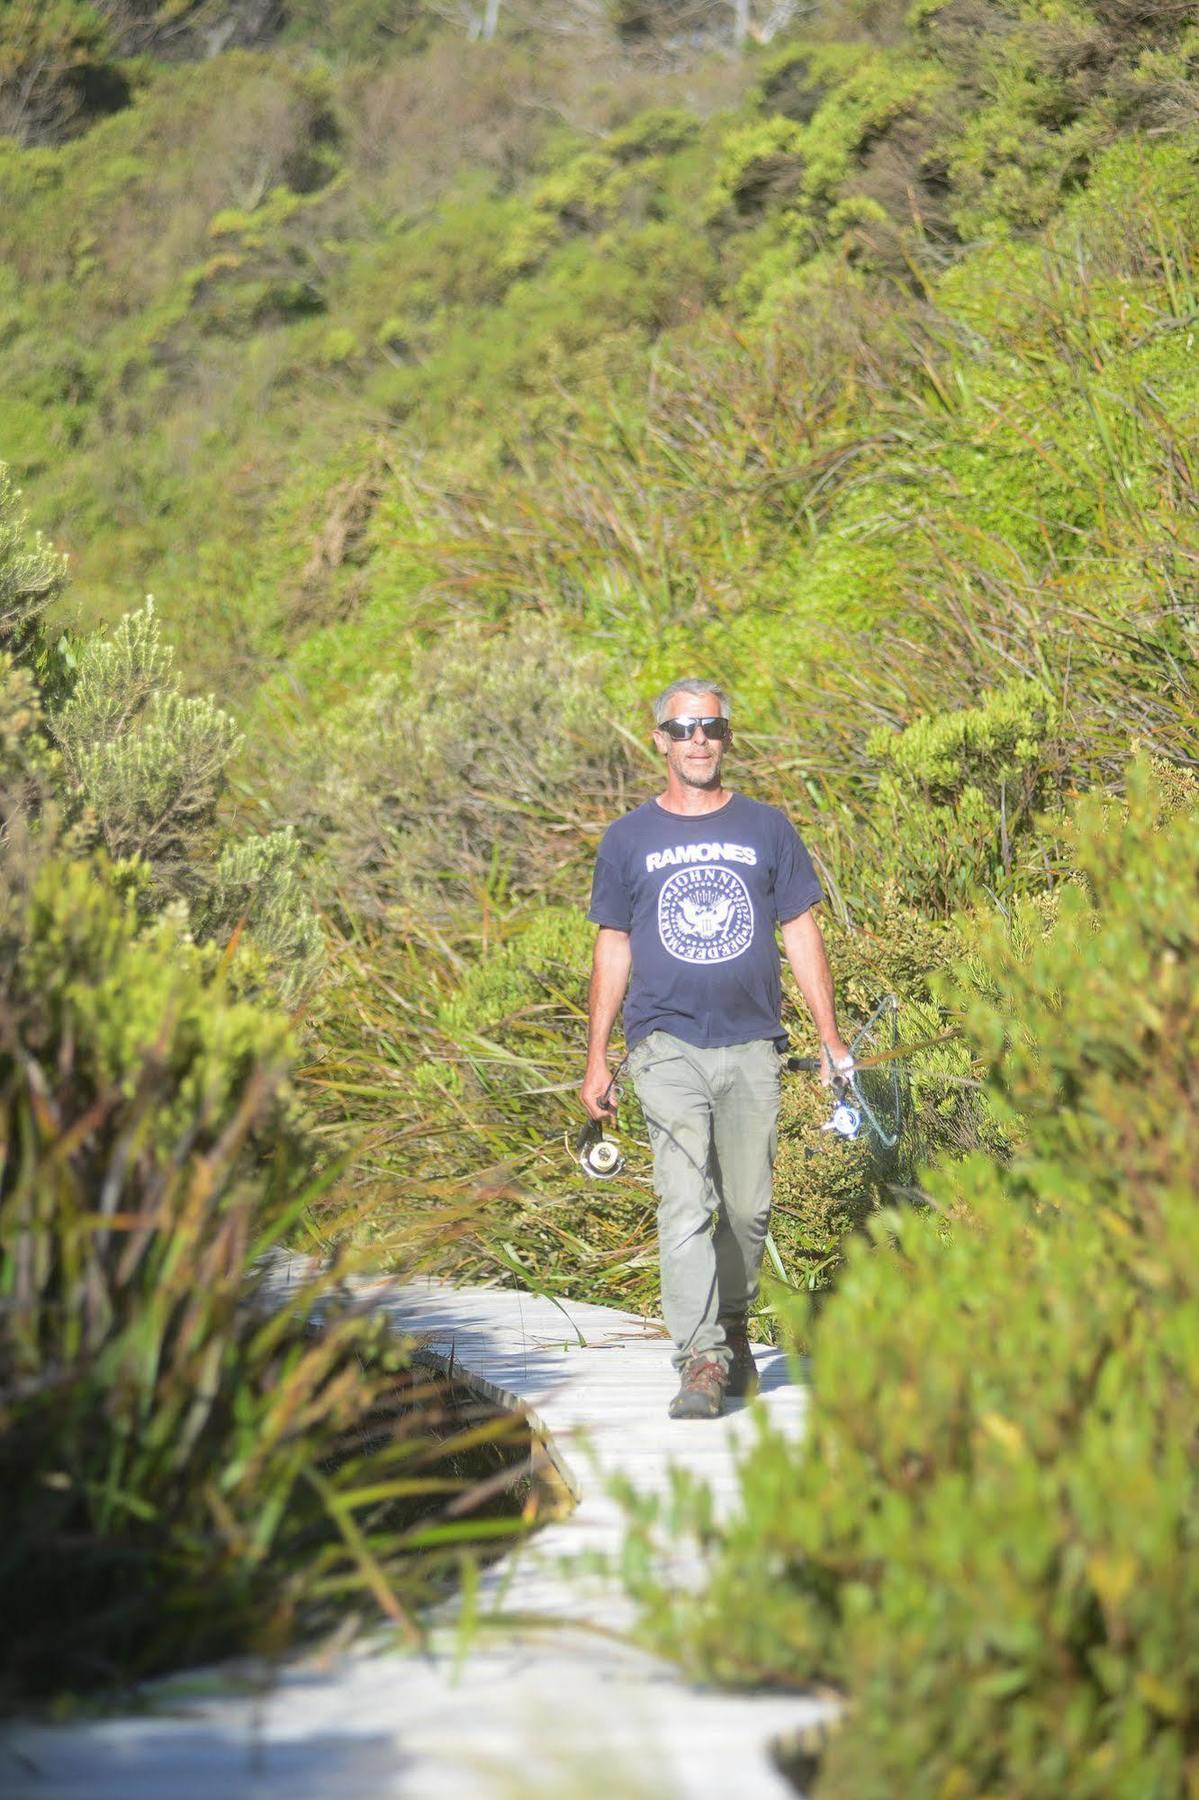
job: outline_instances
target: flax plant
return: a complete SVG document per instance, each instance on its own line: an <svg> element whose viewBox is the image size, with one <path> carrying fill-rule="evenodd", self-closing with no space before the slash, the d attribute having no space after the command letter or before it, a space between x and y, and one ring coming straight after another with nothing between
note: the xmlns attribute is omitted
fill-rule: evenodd
<svg viewBox="0 0 1199 1800"><path fill-rule="evenodd" d="M443 1589L467 1552L523 1530L528 1436L521 1418L484 1413L412 1360L412 1348L348 1290L348 1258L305 1261L294 1287L281 1287L268 1252L303 1221L337 1169L305 1181L274 1126L286 1066L280 1058L251 1064L219 1114L203 1101L165 1142L159 1122L178 1091L170 1019L127 1082L90 1093L85 1057L65 1039L49 1064L33 1051L11 1004L0 1019L0 1574L6 1623L0 1689L4 1703L96 1687L123 1690L142 1677L237 1650L276 1656L314 1633L376 1619L418 1642L420 1604Z"/></svg>

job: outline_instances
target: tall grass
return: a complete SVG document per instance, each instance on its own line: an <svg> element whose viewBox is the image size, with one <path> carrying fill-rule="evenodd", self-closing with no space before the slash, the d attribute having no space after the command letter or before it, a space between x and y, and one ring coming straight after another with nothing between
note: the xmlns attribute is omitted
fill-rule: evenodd
<svg viewBox="0 0 1199 1800"><path fill-rule="evenodd" d="M658 349L644 386L595 398L580 392L572 425L546 442L514 444L508 474L490 481L487 491L425 492L425 504L444 520L449 535L436 552L449 590L465 598L483 594L528 595L640 649L656 632L673 628L684 610L693 626L735 612L780 561L802 554L828 522L840 497L868 478L891 439L885 412L900 371L919 378L921 352L904 332L904 313L886 293L833 284L812 294L802 317L784 317L764 330L716 319Z"/></svg>
<svg viewBox="0 0 1199 1800"><path fill-rule="evenodd" d="M585 1040L586 925L579 916L566 924L561 939L526 962L529 908L459 908L442 930L417 909L391 920L388 932L363 929L335 945L343 1002L321 1029L318 1057L298 1071L320 1120L316 1129L335 1145L362 1131L367 1139L327 1205L353 1211L352 1238L385 1261L401 1195L405 1241L422 1244L425 1266L463 1280L498 1281L652 1310L656 1291L656 1251L647 1157L632 1137L626 1178L600 1185L586 1181L569 1151L580 1117L575 1093ZM622 1127L635 1128L631 1092L622 1110Z"/></svg>
<svg viewBox="0 0 1199 1800"><path fill-rule="evenodd" d="M659 1314L656 1206L645 1125L631 1084L623 1084L616 1130L627 1159L621 1177L599 1183L585 1178L571 1149L582 1117L577 1095L586 1046L586 989L592 931L579 908L460 908L439 928L419 909L335 942L332 953L341 981L341 1004L320 1025L317 1054L298 1073L329 1144L366 1133L324 1209L352 1209L351 1241L386 1262L393 1220L403 1217L405 1242L421 1242L428 1267L457 1280L513 1284L564 1298L620 1305L650 1317ZM773 1233L788 1286L827 1287L840 1259L842 1240L896 1184L912 1180L912 1154L952 1141L960 1148L975 1144L969 1061L952 1045L922 1054L908 1075L926 1117L909 1119L903 1149L884 1166L864 1144L848 1146L824 1133L828 1095L809 1077L789 1078L784 1096ZM881 992L896 988L905 994L904 1035L909 1042L936 1032L942 1016L928 995L927 974L949 950L939 929L898 920L887 939L829 926L846 1022L865 1016ZM815 1049L810 1022L796 1001L787 1003L786 1020L796 1042ZM772 1331L770 1294L766 1294L759 1329Z"/></svg>

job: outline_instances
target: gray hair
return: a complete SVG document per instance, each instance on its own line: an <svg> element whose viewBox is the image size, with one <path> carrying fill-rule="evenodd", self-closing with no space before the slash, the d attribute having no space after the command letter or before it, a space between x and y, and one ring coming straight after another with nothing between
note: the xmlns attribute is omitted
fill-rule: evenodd
<svg viewBox="0 0 1199 1800"><path fill-rule="evenodd" d="M653 716L655 727L660 726L666 717L669 703L676 694L686 694L697 698L710 694L717 698L720 716L731 719L731 700L727 692L714 682L698 678L683 678L670 683L653 701Z"/></svg>

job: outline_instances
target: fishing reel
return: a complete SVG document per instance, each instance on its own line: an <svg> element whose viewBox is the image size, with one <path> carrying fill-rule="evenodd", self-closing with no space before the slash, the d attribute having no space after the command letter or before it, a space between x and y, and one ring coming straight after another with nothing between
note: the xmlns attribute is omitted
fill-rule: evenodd
<svg viewBox="0 0 1199 1800"><path fill-rule="evenodd" d="M859 1136L863 1123L863 1108L851 1102L854 1091L854 1064L850 1063L845 1069L834 1069L830 1085L833 1109L829 1119L819 1128L823 1131L832 1132L846 1141L852 1141ZM819 1072L821 1065L819 1058L788 1055L784 1058L784 1066L790 1071Z"/></svg>
<svg viewBox="0 0 1199 1800"><path fill-rule="evenodd" d="M902 1130L902 1092L897 1060L927 1046L923 1043L900 1048L898 1041L897 1018L898 1002L894 995L884 995L848 1044L849 1057L839 1067L827 1045L824 1052L831 1066L828 1087L833 1110L819 1129L851 1143L866 1133L870 1148L886 1152L897 1146ZM822 1059L786 1054L783 1063L788 1070L820 1073Z"/></svg>
<svg viewBox="0 0 1199 1800"><path fill-rule="evenodd" d="M843 1069L834 1065L830 1086L833 1107L830 1116L819 1128L825 1132L830 1132L846 1141L853 1141L858 1137L863 1127L864 1117L862 1105L854 1103L856 1099L854 1081L855 1066L852 1061Z"/></svg>
<svg viewBox="0 0 1199 1800"><path fill-rule="evenodd" d="M604 1135L603 1121L590 1118L579 1131L575 1144L575 1157L586 1176L596 1179L609 1179L618 1175L624 1167L624 1158L617 1141Z"/></svg>
<svg viewBox="0 0 1199 1800"><path fill-rule="evenodd" d="M861 1109L843 1101L838 1101L834 1106L831 1116L821 1127L822 1131L831 1132L846 1140L856 1140L861 1130L863 1121Z"/></svg>
<svg viewBox="0 0 1199 1800"><path fill-rule="evenodd" d="M586 1176L594 1179L607 1180L619 1175L624 1166L624 1157L617 1141L604 1135L604 1119L589 1118L578 1132L574 1148L575 1159ZM621 1094L618 1082L629 1062L626 1054L612 1076L599 1104L614 1117Z"/></svg>

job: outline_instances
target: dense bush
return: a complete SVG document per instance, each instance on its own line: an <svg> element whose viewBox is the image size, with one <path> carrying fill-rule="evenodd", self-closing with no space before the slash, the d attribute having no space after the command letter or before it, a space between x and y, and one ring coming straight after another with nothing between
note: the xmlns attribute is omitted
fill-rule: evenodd
<svg viewBox="0 0 1199 1800"><path fill-rule="evenodd" d="M318 945L315 918L296 881L297 845L290 833L222 841L214 807L233 725L210 703L179 696L151 612L127 617L109 638L79 644L63 681L74 689L47 721L37 675L48 655L38 612L60 569L1 495L0 579L12 652L0 652L0 1437L0 1569L8 1627L0 1660L0 1703L133 1679L236 1648L281 1652L297 1635L334 1622L357 1592L414 1638L408 1603L458 1557L461 1539L509 1529L504 1519L465 1524L475 1475L519 1476L521 1427L510 1422L469 1432L502 1465L460 1459L454 1397L411 1373L405 1351L359 1310L335 1301L342 1262L279 1294L270 1289L264 1255L297 1229L315 1248L309 1209L323 1182L289 1075L297 1044L293 1023L263 997L298 999L311 984ZM428 1515L446 1503L455 1514L444 1530Z"/></svg>
<svg viewBox="0 0 1199 1800"><path fill-rule="evenodd" d="M336 1266L273 1298L262 1256L302 1218L314 1191L284 1127L290 1030L285 1019L234 997L227 960L194 945L168 920L148 934L102 863L44 864L27 903L19 959L6 965L0 1016L0 1534L7 1628L0 1666L0 1702L120 1683L235 1649L280 1653L300 1634L332 1623L355 1598L415 1635L409 1603L457 1553L461 1523L440 1534L428 1513L454 1499L469 1511L469 1473L455 1464L455 1424L447 1395L409 1373L404 1351L368 1315L330 1300L344 1270ZM512 1441L508 1463L519 1464L519 1427L510 1420L482 1436ZM325 1308L319 1333L309 1322L318 1302Z"/></svg>
<svg viewBox="0 0 1199 1800"><path fill-rule="evenodd" d="M83 805L90 809L111 857L143 859L154 871L162 896L185 891L200 871L194 868L194 848L205 836L211 837L225 769L237 744L235 722L210 699L190 699L179 694L151 607L124 618L109 637L98 635L81 648L72 694L53 721L68 776Z"/></svg>
<svg viewBox="0 0 1199 1800"><path fill-rule="evenodd" d="M875 807L876 831L885 856L884 871L931 910L954 905L981 887L999 890L1010 883L1015 863L1049 795L1055 706L1040 684L1027 680L1010 682L986 695L978 705L916 719L901 732L873 732L867 747L882 763Z"/></svg>
<svg viewBox="0 0 1199 1800"><path fill-rule="evenodd" d="M86 0L53 0L49 5L31 0L13 0L0 20L0 136L10 136L26 144L53 142L87 127L97 117L126 105L130 98L129 84L116 59L116 43L101 10Z"/></svg>
<svg viewBox="0 0 1199 1800"><path fill-rule="evenodd" d="M604 716L599 662L579 652L561 630L538 615L525 615L503 627L471 623L459 631L453 649L421 652L406 677L377 673L360 695L336 708L293 746L287 799L299 829L323 855L327 891L339 893L357 913L378 918L388 907L416 901L435 910L453 899L553 892L579 830L594 830L606 809L618 804L629 766L622 740Z"/></svg>
<svg viewBox="0 0 1199 1800"><path fill-rule="evenodd" d="M72 851L101 844L146 921L173 901L185 902L194 934L222 945L244 929L255 952L258 981L293 1003L309 994L323 959L319 924L298 879L299 846L286 830L258 838L230 838L218 812L238 738L234 721L211 700L182 695L171 648L163 642L152 603L122 619L111 633L51 644L45 626L46 609L63 589L66 565L29 527L7 473L0 464L0 686L3 695L4 745L0 789L11 881L20 886L39 864L29 836L41 832L43 853L66 831ZM250 981L248 957L241 979Z"/></svg>
<svg viewBox="0 0 1199 1800"><path fill-rule="evenodd" d="M218 809L239 737L233 721L212 699L182 695L170 647L164 644L151 602L139 613L127 614L109 634L98 633L76 645L69 697L50 718L81 835L96 838L115 862L140 864L148 878L137 884L143 913L152 914L174 899L186 902L197 934L222 943L244 927L260 954L264 976L274 982L276 994L296 1001L311 989L322 960L321 933L309 899L297 882L298 845L288 832L225 842Z"/></svg>
<svg viewBox="0 0 1199 1800"><path fill-rule="evenodd" d="M895 995L903 1042L926 1046L900 1062L897 1092L889 1086L890 1068L861 1077L868 1099L873 1091L881 1120L890 1121L898 1100L900 1139L894 1147L868 1131L851 1144L827 1132L828 1092L806 1077L784 1083L772 1231L793 1286L827 1288L839 1267L847 1240L899 1191L909 1192L921 1163L946 1149L958 1154L999 1140L995 1119L979 1102L970 1053L955 1036L934 996L935 977L951 964L959 947L956 932L934 918L917 914L899 902L892 887L867 925L851 926L835 917L821 919L831 961L836 971L841 1025L848 1040L871 1017L883 995ZM809 1054L816 1050L810 1019L797 1002L788 1020L794 1046ZM878 1052L890 1043L884 1030L864 1053Z"/></svg>
<svg viewBox="0 0 1199 1800"><path fill-rule="evenodd" d="M848 1798L1018 1792L1032 1796L1175 1796L1187 1792L1196 1734L1194 1531L1199 1224L1191 1181L1199 1129L1192 1078L1199 1016L1187 970L1199 944L1195 782L1134 769L1125 806L1094 798L1068 832L1074 871L1050 908L978 923L959 989L971 1041L990 1062L989 1096L1012 1136L1006 1161L978 1153L932 1172L924 1209L884 1214L852 1255L812 1337L813 1410L802 1446L766 1433L742 1469L743 1507L721 1539L706 1539L712 1579L699 1601L661 1590L643 1559L645 1519L628 1562L660 1641L689 1645L694 1664L727 1679L801 1683L823 1676L846 1688L851 1709L822 1762L816 1793ZM703 1496L679 1491L674 1526L702 1532Z"/></svg>
<svg viewBox="0 0 1199 1800"><path fill-rule="evenodd" d="M38 535L30 536L27 517L19 505L20 497L7 467L0 462L0 648L17 660L28 659L42 648L41 630L45 612L62 591L66 576L65 560Z"/></svg>

